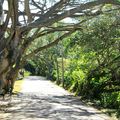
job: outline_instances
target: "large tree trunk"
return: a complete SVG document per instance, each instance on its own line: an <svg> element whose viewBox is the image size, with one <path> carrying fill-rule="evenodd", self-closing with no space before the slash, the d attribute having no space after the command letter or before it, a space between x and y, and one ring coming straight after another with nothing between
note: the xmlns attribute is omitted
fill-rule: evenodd
<svg viewBox="0 0 120 120"><path fill-rule="evenodd" d="M11 39L9 38L10 41L9 44L4 45L4 44L6 41L8 41L8 39L6 40L5 38L4 40L5 42L3 42L3 44L1 43L1 47L2 45L3 47L0 53L0 91L1 91L6 88L6 85L7 87L9 83L7 82L10 81L11 83L11 87L13 90L14 83L17 76L18 72L21 67L20 68L21 56L22 55L25 49L26 48L20 48L19 46L19 42L21 38L20 37L19 30L13 30L13 34L14 33L11 38ZM1 41L4 39L2 38L2 40L0 38L0 42Z"/></svg>
<svg viewBox="0 0 120 120"><path fill-rule="evenodd" d="M15 56L16 52L14 52L11 57L9 57L9 53L6 57L7 58L2 59L1 57L0 62L0 69L1 67L0 72L0 90L1 92L4 88L5 90L9 83L10 84L11 84L10 88L12 93L12 89L13 91L15 81L18 75L19 70L22 68L22 65L20 60L21 56L21 55L19 52L18 54L15 59ZM9 81L10 83L7 82Z"/></svg>
<svg viewBox="0 0 120 120"><path fill-rule="evenodd" d="M7 80L10 80L11 84L11 94L14 88L14 84L18 76L18 73L20 69L20 66L16 66L15 68L11 69L8 73L6 77L7 77Z"/></svg>
<svg viewBox="0 0 120 120"><path fill-rule="evenodd" d="M7 57L8 53L6 49L3 49L5 50L1 53L0 58L0 90L5 86L5 82L7 73L9 70L9 61Z"/></svg>

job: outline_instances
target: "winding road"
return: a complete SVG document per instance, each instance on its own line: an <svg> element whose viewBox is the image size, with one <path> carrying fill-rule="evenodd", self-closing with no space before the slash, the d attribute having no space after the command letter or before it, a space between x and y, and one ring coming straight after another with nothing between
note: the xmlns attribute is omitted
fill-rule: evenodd
<svg viewBox="0 0 120 120"><path fill-rule="evenodd" d="M13 98L10 103L9 107L3 112L0 111L0 120L111 120L108 116L103 114L98 110L92 107L90 107L84 104L77 98L73 96L62 88L47 80L43 77L33 76L32 76L25 78L25 80L24 80L21 93L16 97Z"/></svg>

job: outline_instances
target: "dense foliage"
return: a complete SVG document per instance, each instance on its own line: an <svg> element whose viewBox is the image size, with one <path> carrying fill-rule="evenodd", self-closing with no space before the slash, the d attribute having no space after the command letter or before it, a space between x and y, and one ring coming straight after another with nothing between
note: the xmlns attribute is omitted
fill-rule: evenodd
<svg viewBox="0 0 120 120"><path fill-rule="evenodd" d="M71 38L71 41L69 45L68 56L69 54L70 63L69 68L67 68L65 79L69 88L77 93L75 94L81 95L86 98L94 99L98 99L104 107L118 108L119 110L120 106L120 76L120 32L119 25L117 25L117 18L114 16L110 15L103 15L89 22L87 22L87 26L85 25L83 26L87 29L85 29L84 28L82 32L75 33L77 34ZM111 14L115 15L114 13Z"/></svg>

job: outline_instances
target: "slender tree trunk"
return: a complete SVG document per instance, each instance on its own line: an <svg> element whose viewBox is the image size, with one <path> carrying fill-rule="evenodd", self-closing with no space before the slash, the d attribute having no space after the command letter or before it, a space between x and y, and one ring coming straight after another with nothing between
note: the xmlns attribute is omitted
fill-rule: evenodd
<svg viewBox="0 0 120 120"><path fill-rule="evenodd" d="M57 58L56 59L56 63L57 75L57 84L60 84L59 73L59 66Z"/></svg>
<svg viewBox="0 0 120 120"><path fill-rule="evenodd" d="M62 60L61 58L62 66L62 85L64 89L64 55L63 48L63 44L62 46Z"/></svg>

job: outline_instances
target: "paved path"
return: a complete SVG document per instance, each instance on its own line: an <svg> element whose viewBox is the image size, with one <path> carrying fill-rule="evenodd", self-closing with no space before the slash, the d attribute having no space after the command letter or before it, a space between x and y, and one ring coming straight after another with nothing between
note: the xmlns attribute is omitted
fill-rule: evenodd
<svg viewBox="0 0 120 120"><path fill-rule="evenodd" d="M78 99L69 94L68 92L54 84L42 77L31 76L26 78L23 84L23 88L22 89L21 94L13 99L7 108L6 111L2 112L0 112L0 120L111 120L109 117L103 114L99 111L91 107L89 107L85 105Z"/></svg>

